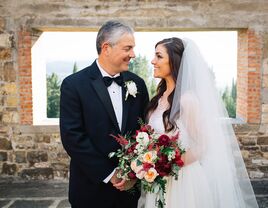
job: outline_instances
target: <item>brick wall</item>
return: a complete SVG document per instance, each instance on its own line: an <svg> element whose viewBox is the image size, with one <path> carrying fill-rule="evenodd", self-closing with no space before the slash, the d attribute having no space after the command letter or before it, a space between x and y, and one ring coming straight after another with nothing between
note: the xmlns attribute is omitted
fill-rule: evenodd
<svg viewBox="0 0 268 208"><path fill-rule="evenodd" d="M261 113L261 64L262 50L261 37L257 35L255 31L251 29L239 31L238 36L238 62L237 69L238 67L237 76L237 113L238 117L242 118L245 122L252 123L260 123Z"/></svg>
<svg viewBox="0 0 268 208"><path fill-rule="evenodd" d="M31 33L28 31L23 29L18 32L18 66L19 74L20 102L20 123L23 124L33 124L32 106L32 89L31 62L31 58L32 38Z"/></svg>

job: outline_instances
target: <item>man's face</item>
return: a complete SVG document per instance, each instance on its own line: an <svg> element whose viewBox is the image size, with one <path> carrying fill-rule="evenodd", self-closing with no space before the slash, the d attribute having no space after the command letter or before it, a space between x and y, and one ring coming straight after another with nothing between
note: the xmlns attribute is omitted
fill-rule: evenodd
<svg viewBox="0 0 268 208"><path fill-rule="evenodd" d="M124 34L118 41L115 45L112 46L110 45L107 51L108 52L107 55L108 60L110 69L115 73L118 73L129 70L128 69L128 68L131 58L135 58L134 48L135 44L134 36L131 34Z"/></svg>

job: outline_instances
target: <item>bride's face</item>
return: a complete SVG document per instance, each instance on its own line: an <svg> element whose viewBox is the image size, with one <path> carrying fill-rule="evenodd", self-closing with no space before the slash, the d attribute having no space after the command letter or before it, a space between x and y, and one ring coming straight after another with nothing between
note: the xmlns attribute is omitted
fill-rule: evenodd
<svg viewBox="0 0 268 208"><path fill-rule="evenodd" d="M171 76L171 71L169 63L169 56L168 54L165 46L162 45L164 44L161 44L157 46L155 50L155 55L152 61L151 62L154 67L154 77L157 78L161 78L165 79L170 76Z"/></svg>

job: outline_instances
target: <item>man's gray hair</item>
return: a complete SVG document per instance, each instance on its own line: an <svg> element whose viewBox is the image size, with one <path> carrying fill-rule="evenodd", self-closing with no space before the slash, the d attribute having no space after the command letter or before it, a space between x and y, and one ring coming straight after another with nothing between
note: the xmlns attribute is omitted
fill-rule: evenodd
<svg viewBox="0 0 268 208"><path fill-rule="evenodd" d="M109 21L103 24L99 31L97 35L96 45L98 54L102 53L101 52L101 47L104 42L108 42L112 45L115 45L122 35L127 34L134 34L134 30L129 26L123 23L118 21L112 20L113 21Z"/></svg>

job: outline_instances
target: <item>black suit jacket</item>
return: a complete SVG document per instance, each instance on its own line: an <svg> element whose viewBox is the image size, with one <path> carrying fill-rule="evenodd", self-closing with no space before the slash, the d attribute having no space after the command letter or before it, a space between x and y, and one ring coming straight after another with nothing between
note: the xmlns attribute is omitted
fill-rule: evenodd
<svg viewBox="0 0 268 208"><path fill-rule="evenodd" d="M123 199L125 198L127 203L133 202L135 208L138 195L130 195L126 192L121 192L112 187L111 183L106 184L102 181L117 167L117 160L108 158L108 154L121 147L109 134L117 135L121 134L123 135L130 132L134 133L135 130L139 128L138 121L138 117L144 118L144 110L148 102L148 93L144 81L136 75L130 72L125 72L121 73L125 82L131 80L136 83L138 91L136 98L130 95L125 101L126 87L122 87L123 114L122 121L122 130L120 131L108 91L104 83L100 72L95 61L92 65L76 73L69 76L63 80L61 87L60 112L60 129L62 142L65 149L71 158L70 167L69 199L73 207L101 207L105 208L114 207L124 207ZM116 205L119 201L123 202L121 205Z"/></svg>

